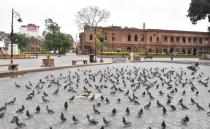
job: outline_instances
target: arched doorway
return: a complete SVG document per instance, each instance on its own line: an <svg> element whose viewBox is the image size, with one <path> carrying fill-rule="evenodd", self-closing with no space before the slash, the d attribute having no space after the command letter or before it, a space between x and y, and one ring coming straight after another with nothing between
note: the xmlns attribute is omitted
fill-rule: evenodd
<svg viewBox="0 0 210 129"><path fill-rule="evenodd" d="M186 54L186 53L185 49L182 49L182 54Z"/></svg>
<svg viewBox="0 0 210 129"><path fill-rule="evenodd" d="M188 49L188 50L187 54L191 54L191 49Z"/></svg>
<svg viewBox="0 0 210 129"><path fill-rule="evenodd" d="M197 49L195 48L193 48L193 56L197 55Z"/></svg>
<svg viewBox="0 0 210 129"><path fill-rule="evenodd" d="M170 53L173 53L174 51L174 49L172 47L170 50Z"/></svg>
<svg viewBox="0 0 210 129"><path fill-rule="evenodd" d="M131 52L131 47L127 47L127 52Z"/></svg>
<svg viewBox="0 0 210 129"><path fill-rule="evenodd" d="M84 46L84 53L82 54L93 54L93 50L91 46Z"/></svg>
<svg viewBox="0 0 210 129"><path fill-rule="evenodd" d="M168 54L168 50L167 49L163 49L163 52L167 54Z"/></svg>

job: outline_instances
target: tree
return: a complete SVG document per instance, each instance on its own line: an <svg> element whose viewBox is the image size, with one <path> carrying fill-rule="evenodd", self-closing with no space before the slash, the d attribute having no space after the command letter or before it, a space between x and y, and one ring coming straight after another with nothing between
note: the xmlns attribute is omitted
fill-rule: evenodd
<svg viewBox="0 0 210 129"><path fill-rule="evenodd" d="M191 0L190 6L188 11L188 15L187 15L190 19L193 24L198 24L196 23L200 20L206 19L207 16L208 18L209 23L210 21L210 0ZM209 33L210 31L210 27L208 27Z"/></svg>
<svg viewBox="0 0 210 129"><path fill-rule="evenodd" d="M30 37L29 39L25 34L18 34L17 33L15 42L17 43L20 50L20 51L24 51L29 50L31 43Z"/></svg>
<svg viewBox="0 0 210 129"><path fill-rule="evenodd" d="M107 40L104 40L103 30L101 28L97 28L96 33L96 47L98 50L99 48L101 55L104 49L107 45ZM102 54L101 57L101 61L103 61L102 58Z"/></svg>
<svg viewBox="0 0 210 129"><path fill-rule="evenodd" d="M56 52L54 51L58 50L59 54L64 54L72 47L73 43L73 39L69 36L65 34L60 32L60 26L51 19L46 19L45 22L46 29L45 30L43 33L44 38L45 36L44 47L50 51L54 50L52 51Z"/></svg>
<svg viewBox="0 0 210 129"><path fill-rule="evenodd" d="M91 26L94 33L95 43L95 59L96 57L96 30L99 23L109 18L110 14L109 12L104 9L99 9L98 7L94 6L88 6L90 7L83 8L79 11L77 12L76 17L76 23L80 29L83 29L85 25L87 25Z"/></svg>
<svg viewBox="0 0 210 129"><path fill-rule="evenodd" d="M80 29L83 29L85 25L88 25L94 27L95 25L95 27L101 22L107 19L108 17L109 19L110 13L104 9L100 9L96 6L88 6L90 7L83 8L79 11L77 12L76 17L76 23Z"/></svg>

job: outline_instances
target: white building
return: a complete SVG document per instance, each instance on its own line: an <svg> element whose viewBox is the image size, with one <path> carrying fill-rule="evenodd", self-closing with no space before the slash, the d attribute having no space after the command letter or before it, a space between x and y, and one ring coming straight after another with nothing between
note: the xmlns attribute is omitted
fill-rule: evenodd
<svg viewBox="0 0 210 129"><path fill-rule="evenodd" d="M26 34L26 36L31 37L32 37L32 36L36 38L37 37L39 37L39 26L38 26L34 24L29 24L27 25L22 25L20 28L20 29L19 33L22 34Z"/></svg>
<svg viewBox="0 0 210 129"><path fill-rule="evenodd" d="M13 44L13 53L14 55L18 55L19 53L18 44ZM11 43L10 45L9 43L8 48L7 54L9 54L10 56L11 52Z"/></svg>
<svg viewBox="0 0 210 129"><path fill-rule="evenodd" d="M6 44L4 39L0 39L0 48L4 49L5 48L5 44Z"/></svg>

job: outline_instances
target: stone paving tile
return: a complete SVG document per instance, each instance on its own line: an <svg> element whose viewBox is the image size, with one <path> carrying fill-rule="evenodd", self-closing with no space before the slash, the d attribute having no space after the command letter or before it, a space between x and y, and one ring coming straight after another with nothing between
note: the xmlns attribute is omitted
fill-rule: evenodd
<svg viewBox="0 0 210 129"><path fill-rule="evenodd" d="M25 129L48 129L50 125L55 129L99 129L103 123L102 118L104 117L112 122L110 126L105 128L110 129L119 129L123 128L122 117L125 117L128 121L132 122L132 126L125 128L132 129L146 129L150 126L153 129L161 129L161 123L164 119L168 129L209 129L210 124L209 123L210 118L205 114L210 109L208 105L210 102L210 93L207 92L210 88L203 87L201 84L197 83L197 80L193 81L194 85L199 89L199 94L197 97L194 92L190 92L190 86L188 83L186 87L177 86L178 92L172 95L169 90L166 89L166 86L162 87L161 82L157 82L150 91L155 98L154 100L151 100L147 94L144 98L141 94L145 91L145 87L142 83L140 88L134 94L141 99L139 99L140 105L135 105L129 101L128 97L124 95L127 90L131 90L129 96L132 96L132 91L135 87L130 87L132 83L126 79L126 86L125 88L121 78L118 85L116 84L117 87L121 87L124 91L123 93L118 92L114 95L110 95L110 87L113 85L109 81L100 83L98 78L101 76L96 76L96 83L90 81L93 87L88 87L83 80L89 76L87 75L83 75L84 70L91 70L91 73L96 73L100 70L102 71L107 70L107 66L91 66L87 68L79 68L65 69L45 72L26 74L21 77L1 79L0 82L0 106L16 97L17 99L15 105L9 105L4 118L0 119L0 129L14 129L16 125L9 123L14 115L18 115L20 121L26 123ZM75 72L79 73L81 79L78 84L79 88L76 88L76 83L71 84L78 93L83 92L83 86L85 86L94 93L99 93L93 86L103 84L109 87L103 89L102 94L110 100L110 104L106 104L105 102L101 102L101 106L96 108L102 113L98 115L93 112L92 105L100 102L100 98L92 102L90 100L80 99L76 99L72 102L68 101L69 109L65 112L63 105L69 98L76 94L71 92L67 92L64 88L65 83L63 82L67 79L61 79L69 74L70 70L73 83L77 81L73 76L75 76ZM118 64L108 65L108 66L116 76L116 68L128 68L127 72L130 70L134 71L133 66L148 69L157 67L161 69L166 67L169 71L170 68L180 74L182 69L187 74L182 77L183 81L186 79L192 78L190 71L185 68L189 65L179 64L153 63L127 63L125 64ZM30 101L25 100L26 96L33 91L31 90L27 90L24 86L29 84L29 80L33 85L33 89L41 79L46 82L45 76L53 74L54 78L59 78L59 83L63 85L60 87L58 95L52 95L58 86L52 84L52 88L47 88L49 81L45 84L39 84L44 86L43 90L50 96L46 97L51 101L48 103L43 103L42 100L43 91L39 95L35 89L36 96ZM21 107L22 103L31 114L32 112L33 118L29 119L25 116L26 111L21 114L15 114L16 110ZM171 111L170 107L166 105L167 98L167 94L173 96L172 103L178 109L175 111ZM195 105L191 105L190 101L191 96L201 105L207 110L199 112ZM209 72L210 68L206 66L200 66L199 73L204 72L203 80L204 79L210 76ZM89 125L86 116L88 114L99 122L97 126ZM157 99L166 107L167 111L166 115L163 115L162 108L158 108L156 104ZM178 103L178 102L182 97L184 104L188 106L191 110L182 110ZM187 115L190 117L190 122L186 125L182 125L180 120ZM55 111L55 114L49 115L46 110L46 104ZM62 124L59 117L62 111L67 119L68 120ZM74 125L72 119L73 114L80 120L78 124ZM137 118L137 113L143 107L144 113L141 118ZM41 108L41 114L35 114L35 108L38 104ZM144 106L150 101L152 107L148 110L144 109ZM112 116L111 112L114 107L116 108L117 112L116 116ZM128 106L130 110L130 116L125 115L125 110ZM129 75L124 76L132 79L136 77L133 73ZM16 82L21 85L21 88L16 88L13 84ZM159 90L162 90L165 94L163 96L159 96ZM186 96L182 95L182 90L186 90ZM117 98L121 98L121 102L117 103ZM158 84L160 84L159 89L154 88ZM154 82L157 78L151 79L149 81ZM63 77L60 77L60 73L62 73ZM196 77L200 75L197 73ZM137 82L136 78L134 82ZM174 87L176 85L172 83Z"/></svg>

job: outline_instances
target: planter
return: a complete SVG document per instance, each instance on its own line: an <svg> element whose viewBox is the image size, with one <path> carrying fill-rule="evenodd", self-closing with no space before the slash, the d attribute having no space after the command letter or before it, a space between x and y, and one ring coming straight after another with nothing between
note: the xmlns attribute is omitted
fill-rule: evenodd
<svg viewBox="0 0 210 129"><path fill-rule="evenodd" d="M45 67L53 67L54 65L54 59L43 59L43 63L42 66Z"/></svg>
<svg viewBox="0 0 210 129"><path fill-rule="evenodd" d="M210 54L205 55L207 56L207 59L210 59Z"/></svg>
<svg viewBox="0 0 210 129"><path fill-rule="evenodd" d="M102 60L101 58L100 63L103 63L103 59Z"/></svg>
<svg viewBox="0 0 210 129"><path fill-rule="evenodd" d="M207 55L201 55L200 60L207 60L208 59Z"/></svg>

